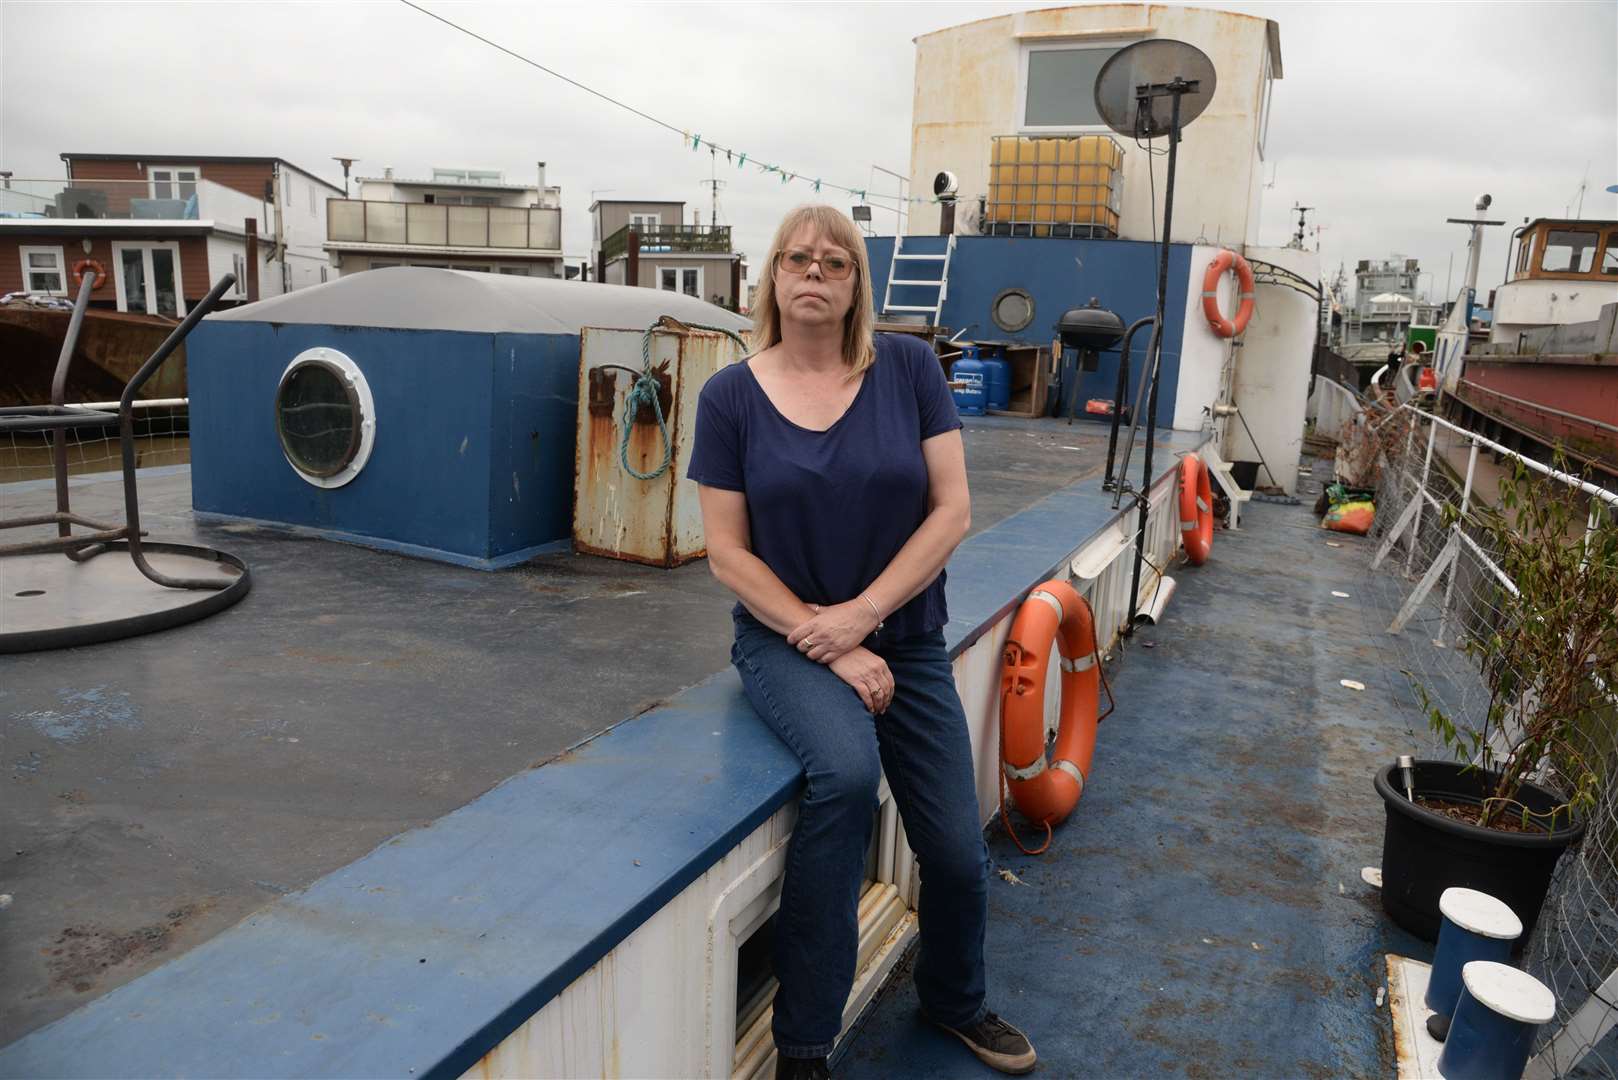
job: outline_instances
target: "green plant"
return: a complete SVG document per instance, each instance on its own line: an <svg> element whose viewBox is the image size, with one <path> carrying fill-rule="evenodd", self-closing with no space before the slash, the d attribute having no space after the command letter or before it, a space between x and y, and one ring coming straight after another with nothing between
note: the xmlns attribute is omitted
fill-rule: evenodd
<svg viewBox="0 0 1618 1080"><path fill-rule="evenodd" d="M1491 576L1489 614L1463 629L1464 651L1480 665L1489 703L1480 723L1453 716L1417 682L1416 687L1431 727L1458 760L1499 775L1479 811L1479 825L1498 828L1508 814L1552 829L1592 810L1606 781L1616 741L1611 696L1618 691L1618 532L1608 506L1570 486L1544 478L1516 461L1514 470L1500 480L1498 506L1470 514L1473 538L1491 553L1511 588ZM1562 801L1549 816L1533 817L1518 798L1521 785L1548 765L1554 772ZM1444 514L1447 527L1457 521L1452 506ZM1566 470L1565 459L1558 453L1555 467Z"/></svg>

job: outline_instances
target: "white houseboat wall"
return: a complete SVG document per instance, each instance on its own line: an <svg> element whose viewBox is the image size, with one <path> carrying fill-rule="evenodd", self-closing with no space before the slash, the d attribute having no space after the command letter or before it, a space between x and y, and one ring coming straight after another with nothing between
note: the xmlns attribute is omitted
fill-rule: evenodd
<svg viewBox="0 0 1618 1080"><path fill-rule="evenodd" d="M1093 298L1129 323L1154 311L1157 226L1165 177L1159 162L1154 188L1146 150L1107 131L1087 91L1106 59L1132 43L1153 38L1182 39L1209 55L1219 76L1214 99L1181 139L1159 411L1159 424L1188 432L1210 427L1225 460L1264 461L1273 475L1259 481L1294 491L1320 291L1318 260L1312 251L1256 247L1271 94L1282 73L1279 27L1271 20L1212 10L1129 4L1053 8L981 20L918 37L910 175L922 185L941 172L953 173L959 190L953 244L940 234L940 206L913 205L899 249L902 255L950 255L936 321L964 342L1051 346L1060 314ZM1255 322L1234 339L1218 336L1203 316L1204 275L1224 248L1246 257L1257 275ZM896 237L879 235L868 240L875 293L891 310L939 303L939 286L888 286L888 280L938 279L940 261L908 263L899 276L891 273ZM1061 395L1082 415L1086 400L1114 398L1119 354L1114 349ZM993 167L1015 153L1037 155L1035 182L1007 185ZM996 307L1007 290L1020 290L1034 311L1021 325L996 319ZM1097 139L1116 145L1121 163L1110 182L1094 164ZM1234 313L1238 302L1235 276L1227 273L1215 284L1222 312ZM1142 333L1133 353L1136 372L1145 348Z"/></svg>

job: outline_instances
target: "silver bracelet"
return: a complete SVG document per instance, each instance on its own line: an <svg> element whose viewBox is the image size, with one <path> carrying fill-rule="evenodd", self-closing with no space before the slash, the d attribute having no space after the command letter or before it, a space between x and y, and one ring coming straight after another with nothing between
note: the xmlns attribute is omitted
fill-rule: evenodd
<svg viewBox="0 0 1618 1080"><path fill-rule="evenodd" d="M872 608L873 612L878 615L878 622L876 628L879 631L884 628L885 623L881 615L880 609L875 604L869 597L868 594L862 594L861 598L865 600Z"/></svg>

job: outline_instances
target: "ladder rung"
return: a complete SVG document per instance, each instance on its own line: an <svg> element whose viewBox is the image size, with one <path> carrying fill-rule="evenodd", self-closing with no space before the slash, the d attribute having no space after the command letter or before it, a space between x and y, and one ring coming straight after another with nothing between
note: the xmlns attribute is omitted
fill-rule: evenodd
<svg viewBox="0 0 1618 1080"><path fill-rule="evenodd" d="M941 254L901 254L893 255L894 260L916 260L941 261L947 258L947 255Z"/></svg>
<svg viewBox="0 0 1618 1080"><path fill-rule="evenodd" d="M936 314L938 308L933 306L894 305L888 305L883 309L887 311L910 312L932 312Z"/></svg>
<svg viewBox="0 0 1618 1080"><path fill-rule="evenodd" d="M937 279L907 280L894 278L890 280L889 284L896 286L919 286L942 287L944 283L941 279Z"/></svg>

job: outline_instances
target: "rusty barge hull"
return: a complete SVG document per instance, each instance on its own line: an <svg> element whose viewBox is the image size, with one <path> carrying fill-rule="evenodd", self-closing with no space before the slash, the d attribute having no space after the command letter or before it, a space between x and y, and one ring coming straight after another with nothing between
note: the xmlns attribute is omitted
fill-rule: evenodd
<svg viewBox="0 0 1618 1080"><path fill-rule="evenodd" d="M1468 353L1464 376L1457 382L1448 410L1466 424L1517 448L1540 455L1563 449L1576 466L1588 466L1602 474L1608 487L1618 483L1618 303L1604 306L1601 318L1593 322L1544 328L1520 335L1517 342L1483 345Z"/></svg>
<svg viewBox="0 0 1618 1080"><path fill-rule="evenodd" d="M177 319L93 309L87 312L70 373L67 398L71 402L116 400L137 370L177 325ZM0 306L0 354L8 360L0 371L0 406L39 404L49 401L51 380L67 329L70 312L15 303ZM138 395L148 400L186 397L186 352L181 344Z"/></svg>

